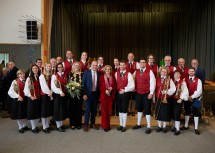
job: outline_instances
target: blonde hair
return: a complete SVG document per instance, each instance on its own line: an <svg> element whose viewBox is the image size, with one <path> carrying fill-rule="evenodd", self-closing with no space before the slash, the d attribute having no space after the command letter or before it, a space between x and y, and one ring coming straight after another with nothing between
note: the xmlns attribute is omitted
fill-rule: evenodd
<svg viewBox="0 0 215 153"><path fill-rule="evenodd" d="M45 63L45 65L43 73L45 78L47 79L48 73L46 69L47 64L48 65L52 65L50 64L52 63ZM52 71L51 69L49 75L52 76ZM52 67L53 66L51 66L51 67Z"/></svg>
<svg viewBox="0 0 215 153"><path fill-rule="evenodd" d="M167 72L167 77L169 74L169 69L170 68L163 66L159 68L159 74L161 77L161 72L164 68Z"/></svg>
<svg viewBox="0 0 215 153"><path fill-rule="evenodd" d="M112 74L112 67L109 65L105 65L102 70L103 71L105 72L106 68L109 67Z"/></svg>
<svg viewBox="0 0 215 153"><path fill-rule="evenodd" d="M18 78L18 76L19 74L24 73L25 75L25 71L23 69L19 69L16 74Z"/></svg>
<svg viewBox="0 0 215 153"><path fill-rule="evenodd" d="M73 63L72 66L71 72L74 73L75 73L75 64L78 64L80 66L80 70L79 70L81 73L81 66L80 62L77 62L77 61Z"/></svg>

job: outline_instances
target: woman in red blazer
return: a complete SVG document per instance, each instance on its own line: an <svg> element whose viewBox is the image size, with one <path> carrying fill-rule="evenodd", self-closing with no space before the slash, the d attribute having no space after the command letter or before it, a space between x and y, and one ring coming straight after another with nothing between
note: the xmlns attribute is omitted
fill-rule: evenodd
<svg viewBox="0 0 215 153"><path fill-rule="evenodd" d="M107 132L111 129L110 126L110 119L112 108L112 104L114 100L115 96L116 88L116 81L114 75L112 75L112 68L110 65L106 65L103 70L104 70L104 75L103 73L100 77L99 83L100 85L99 90L100 88L100 92L101 110L101 125L105 132Z"/></svg>

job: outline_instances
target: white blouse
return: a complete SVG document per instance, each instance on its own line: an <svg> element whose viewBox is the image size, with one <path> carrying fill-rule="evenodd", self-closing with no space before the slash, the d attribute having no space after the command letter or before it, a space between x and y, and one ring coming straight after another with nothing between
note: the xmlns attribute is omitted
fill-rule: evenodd
<svg viewBox="0 0 215 153"><path fill-rule="evenodd" d="M46 82L44 74L42 74L39 76L39 80L42 92L46 94L50 94L51 93L51 89L49 89L47 82Z"/></svg>
<svg viewBox="0 0 215 153"><path fill-rule="evenodd" d="M62 94L64 92L59 88L57 88L55 83L57 80L57 79L56 75L52 75L51 82L51 89L54 93L58 94ZM59 71L58 74L60 74Z"/></svg>

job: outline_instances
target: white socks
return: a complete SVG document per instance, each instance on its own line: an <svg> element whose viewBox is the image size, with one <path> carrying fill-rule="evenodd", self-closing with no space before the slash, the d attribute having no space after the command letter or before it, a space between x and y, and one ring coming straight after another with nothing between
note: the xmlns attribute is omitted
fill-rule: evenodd
<svg viewBox="0 0 215 153"><path fill-rule="evenodd" d="M127 113L119 113L120 126L126 127L127 117Z"/></svg>
<svg viewBox="0 0 215 153"><path fill-rule="evenodd" d="M188 125L190 116L185 115L185 126L187 129Z"/></svg>
<svg viewBox="0 0 215 153"><path fill-rule="evenodd" d="M150 121L151 115L146 115L147 127L147 128L151 128Z"/></svg>
<svg viewBox="0 0 215 153"><path fill-rule="evenodd" d="M31 125L32 129L32 130L36 128L37 123L36 119L34 120L30 120Z"/></svg>
<svg viewBox="0 0 215 153"><path fill-rule="evenodd" d="M41 118L43 127L43 129L45 129L49 127L49 122L48 118Z"/></svg>
<svg viewBox="0 0 215 153"><path fill-rule="evenodd" d="M122 120L123 118L122 122L122 126L125 127L126 127L127 117L127 113L122 113L122 117L123 115Z"/></svg>
<svg viewBox="0 0 215 153"><path fill-rule="evenodd" d="M195 130L199 129L198 128L199 117L194 117Z"/></svg>
<svg viewBox="0 0 215 153"><path fill-rule="evenodd" d="M16 120L18 124L19 130L22 129L23 125L23 123L21 119L17 120Z"/></svg>
<svg viewBox="0 0 215 153"><path fill-rule="evenodd" d="M142 112L138 112L138 116L137 125L140 126L141 124L142 116Z"/></svg>
<svg viewBox="0 0 215 153"><path fill-rule="evenodd" d="M162 121L158 121L158 127L161 128L162 126ZM163 121L163 128L166 128L166 122Z"/></svg>
<svg viewBox="0 0 215 153"><path fill-rule="evenodd" d="M180 121L175 121L175 127L177 131L180 131Z"/></svg>
<svg viewBox="0 0 215 153"><path fill-rule="evenodd" d="M123 114L124 113L119 113L119 116L120 126L122 126Z"/></svg>
<svg viewBox="0 0 215 153"><path fill-rule="evenodd" d="M62 126L63 125L63 121L56 121L57 127L58 128Z"/></svg>
<svg viewBox="0 0 215 153"><path fill-rule="evenodd" d="M160 121L158 121L158 128L159 126L161 129L162 124L161 126L162 122Z"/></svg>

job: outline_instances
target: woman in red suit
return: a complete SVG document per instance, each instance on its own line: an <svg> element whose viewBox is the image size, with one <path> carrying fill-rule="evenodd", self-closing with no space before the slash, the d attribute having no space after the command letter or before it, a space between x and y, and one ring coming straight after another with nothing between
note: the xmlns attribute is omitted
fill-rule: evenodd
<svg viewBox="0 0 215 153"><path fill-rule="evenodd" d="M114 100L115 96L116 88L116 81L114 75L112 75L112 67L110 65L106 65L104 68L104 75L103 73L100 77L100 83L99 81L100 86L99 88L100 90L101 111L101 125L105 132L107 132L111 129L110 126L110 119L112 108L112 104Z"/></svg>

